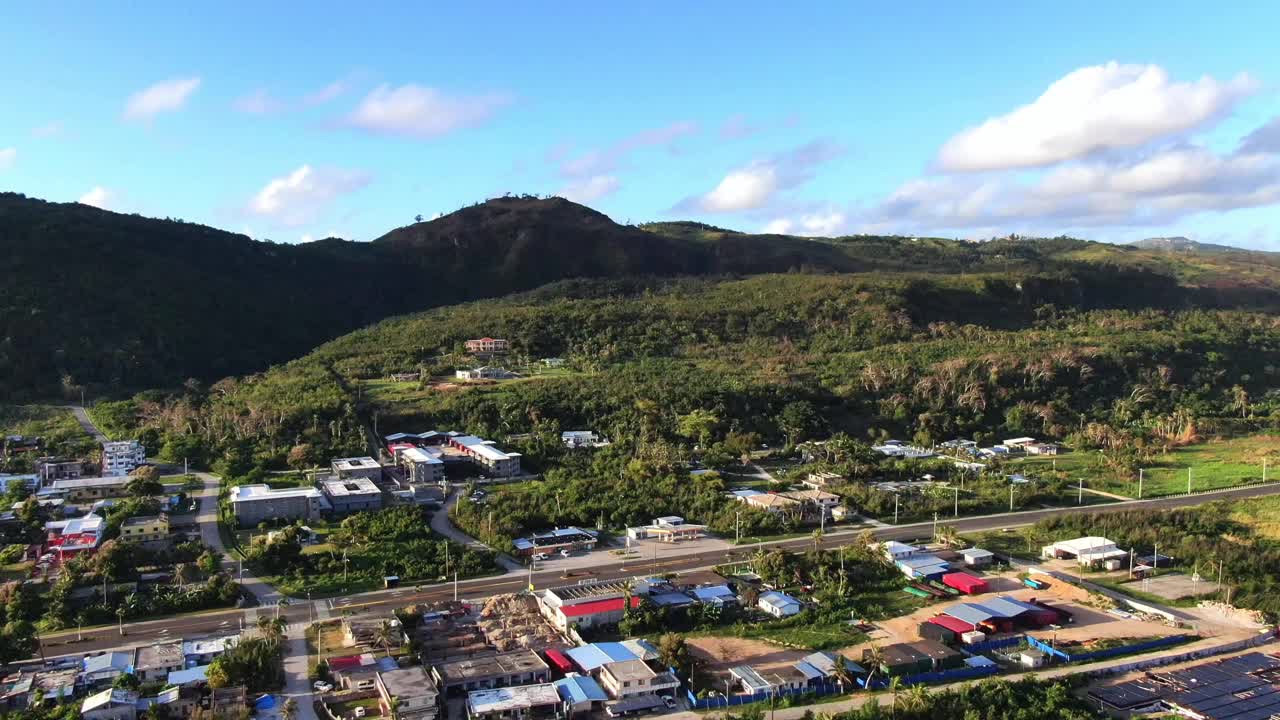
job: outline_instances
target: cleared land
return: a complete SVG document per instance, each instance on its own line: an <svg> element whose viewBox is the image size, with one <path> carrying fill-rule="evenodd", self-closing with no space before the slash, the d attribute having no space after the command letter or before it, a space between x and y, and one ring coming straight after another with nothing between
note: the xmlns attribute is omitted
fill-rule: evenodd
<svg viewBox="0 0 1280 720"><path fill-rule="evenodd" d="M1175 448L1143 468L1142 497L1147 498L1187 493L1188 468L1191 468L1191 488L1193 492L1231 487L1263 481L1263 461L1268 460L1267 481L1278 479L1274 472L1280 464L1280 435L1266 434L1218 440ZM1073 452L1053 457L1031 457L1010 461L1007 466L1012 470L1029 474L1048 473L1054 469L1072 478L1084 478L1086 487L1136 498L1139 490L1138 477L1119 474L1101 465L1093 452Z"/></svg>

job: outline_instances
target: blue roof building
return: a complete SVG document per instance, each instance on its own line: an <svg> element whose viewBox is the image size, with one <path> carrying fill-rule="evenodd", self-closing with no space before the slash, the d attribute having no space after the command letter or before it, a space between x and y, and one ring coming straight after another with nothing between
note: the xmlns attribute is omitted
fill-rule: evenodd
<svg viewBox="0 0 1280 720"><path fill-rule="evenodd" d="M589 676L573 674L561 679L554 681L553 685L563 701L570 706L571 712L590 711L595 704L607 702L608 697L596 680Z"/></svg>

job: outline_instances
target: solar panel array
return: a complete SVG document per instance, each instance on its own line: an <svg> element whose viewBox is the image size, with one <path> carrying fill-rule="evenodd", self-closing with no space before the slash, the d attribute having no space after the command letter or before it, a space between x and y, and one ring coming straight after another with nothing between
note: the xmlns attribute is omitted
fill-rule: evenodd
<svg viewBox="0 0 1280 720"><path fill-rule="evenodd" d="M1208 720L1270 720L1274 716L1280 716L1280 657L1254 652L1227 659L1206 663L1175 671L1149 674L1141 679L1089 690L1090 697L1119 709L1131 709L1149 706L1159 701L1167 707L1188 710Z"/></svg>

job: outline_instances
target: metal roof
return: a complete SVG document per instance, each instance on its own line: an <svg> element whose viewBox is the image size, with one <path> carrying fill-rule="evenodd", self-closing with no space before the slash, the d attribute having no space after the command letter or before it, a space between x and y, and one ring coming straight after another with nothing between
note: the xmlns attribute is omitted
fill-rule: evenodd
<svg viewBox="0 0 1280 720"><path fill-rule="evenodd" d="M578 704L588 702L603 702L607 700L607 696L602 688L592 677L574 674L558 680L553 683L562 699L573 704Z"/></svg>
<svg viewBox="0 0 1280 720"><path fill-rule="evenodd" d="M947 615L962 621L971 625L976 625L990 620L997 616L992 614L987 608L982 605L971 603L959 603L948 608L943 611Z"/></svg>

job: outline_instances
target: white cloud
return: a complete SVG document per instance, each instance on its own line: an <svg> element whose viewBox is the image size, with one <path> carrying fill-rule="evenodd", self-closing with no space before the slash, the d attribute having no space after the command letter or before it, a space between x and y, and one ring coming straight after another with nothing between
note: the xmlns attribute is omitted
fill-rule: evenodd
<svg viewBox="0 0 1280 720"><path fill-rule="evenodd" d="M331 101L346 93L350 86L350 82L340 79L326 85L322 88L313 93L306 95L303 99L304 104L309 105L317 105L326 103Z"/></svg>
<svg viewBox="0 0 1280 720"><path fill-rule="evenodd" d="M804 236L825 237L835 236L843 232L846 226L847 216L842 212L835 210L829 210L808 214L803 214L796 218L784 217L775 219L769 222L762 228L761 232L767 234L792 234Z"/></svg>
<svg viewBox="0 0 1280 720"><path fill-rule="evenodd" d="M677 212L705 212L712 213L735 212L758 209L769 205L779 192L796 187L812 179L818 167L842 154L844 150L841 146L826 140L816 140L783 153L754 162L747 166L731 171L710 191L702 195L686 198L672 209Z"/></svg>
<svg viewBox="0 0 1280 720"><path fill-rule="evenodd" d="M31 131L32 136L38 138L49 138L58 136L62 134L64 130L64 125L60 122L55 121L33 128Z"/></svg>
<svg viewBox="0 0 1280 720"><path fill-rule="evenodd" d="M127 101L124 116L127 120L149 121L161 113L174 111L183 107L189 98L200 86L202 78L196 77L172 79L152 85L132 95Z"/></svg>
<svg viewBox="0 0 1280 720"><path fill-rule="evenodd" d="M774 167L768 164L759 164L732 172L725 176L715 188L700 198L697 207L706 212L732 212L759 208L765 205L778 189L777 173Z"/></svg>
<svg viewBox="0 0 1280 720"><path fill-rule="evenodd" d="M248 207L249 212L255 215L272 219L282 226L297 227L311 222L326 210L337 198L365 187L372 180L368 172L303 165L287 175L271 180L251 200Z"/></svg>
<svg viewBox="0 0 1280 720"><path fill-rule="evenodd" d="M274 113L286 109L287 104L283 101L274 97L266 89L260 88L248 94L240 97L233 102L233 109L243 113L260 115Z"/></svg>
<svg viewBox="0 0 1280 720"><path fill-rule="evenodd" d="M115 193L101 186L96 186L79 198L77 202L105 210L113 209L116 198Z"/></svg>
<svg viewBox="0 0 1280 720"><path fill-rule="evenodd" d="M1224 82L1205 76L1193 82L1174 82L1159 65L1110 64L1081 68L1056 81L1036 100L1005 115L994 117L949 139L940 150L936 164L943 170L961 172L1044 166L1089 156L1104 150L1134 147L1198 128L1220 119L1258 86L1254 80L1244 73Z"/></svg>
<svg viewBox="0 0 1280 720"><path fill-rule="evenodd" d="M565 177L581 177L605 175L614 172L625 163L635 151L650 147L665 147L671 154L678 151L677 140L700 132L699 125L690 121L679 121L661 127L645 129L629 135L606 147L585 152L570 158L570 148L563 144L551 149L548 153L549 161L560 163L560 174Z"/></svg>
<svg viewBox="0 0 1280 720"><path fill-rule="evenodd" d="M510 103L512 99L508 95L497 93L477 95L451 95L434 88L408 84L394 88L384 83L371 91L345 120L347 125L372 132L423 138L437 137L460 129L477 126L489 120L496 112Z"/></svg>
<svg viewBox="0 0 1280 720"><path fill-rule="evenodd" d="M16 160L17 154L16 148L10 147L6 148L0 148L0 170L6 169L12 166Z"/></svg>
<svg viewBox="0 0 1280 720"><path fill-rule="evenodd" d="M1068 164L1030 180L1009 176L945 176L917 179L904 184L868 213L868 221L880 227L898 225L904 230L933 231L980 228L1058 232L1065 228L1153 225L1167 223L1201 212L1280 204L1280 156L1260 154L1219 155L1197 146L1178 146L1129 159Z"/></svg>
<svg viewBox="0 0 1280 720"><path fill-rule="evenodd" d="M620 182L615 176L607 175L597 175L578 182L571 183L560 189L556 194L574 202L581 203L589 203L614 193L620 188Z"/></svg>

